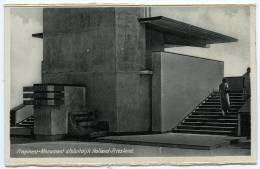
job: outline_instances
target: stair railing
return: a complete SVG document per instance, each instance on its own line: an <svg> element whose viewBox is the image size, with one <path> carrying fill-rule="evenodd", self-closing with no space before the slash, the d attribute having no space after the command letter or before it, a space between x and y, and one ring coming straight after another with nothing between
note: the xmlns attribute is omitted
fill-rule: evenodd
<svg viewBox="0 0 260 169"><path fill-rule="evenodd" d="M21 109L27 105L21 104L19 104L19 105L15 107L10 110L10 118L11 122L10 120L10 126L15 126L16 124L16 112L20 110Z"/></svg>
<svg viewBox="0 0 260 169"><path fill-rule="evenodd" d="M17 123L16 125L18 126L26 121L30 118L34 116L35 115L30 115L32 116L29 116L23 120Z"/></svg>

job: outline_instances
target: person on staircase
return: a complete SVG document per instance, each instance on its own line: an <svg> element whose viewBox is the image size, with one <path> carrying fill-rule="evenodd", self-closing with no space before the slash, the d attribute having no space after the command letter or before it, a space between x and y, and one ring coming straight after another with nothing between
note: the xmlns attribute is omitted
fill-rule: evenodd
<svg viewBox="0 0 260 169"><path fill-rule="evenodd" d="M230 89L229 84L228 84L226 79L224 78L223 77L222 82L219 87L220 97L221 103L222 115L225 116L226 112L227 114L229 110L230 112L230 102L229 95Z"/></svg>

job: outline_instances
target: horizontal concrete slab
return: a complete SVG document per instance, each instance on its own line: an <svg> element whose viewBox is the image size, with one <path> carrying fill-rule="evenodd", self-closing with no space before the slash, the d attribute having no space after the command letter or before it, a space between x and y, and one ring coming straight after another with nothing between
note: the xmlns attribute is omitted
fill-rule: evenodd
<svg viewBox="0 0 260 169"><path fill-rule="evenodd" d="M114 136L102 137L97 140L103 142L116 143L127 144L148 145L152 146L169 147L178 148L197 149L211 149L219 147L223 145L227 145L232 141L234 141L242 138L238 137L232 137L216 135L209 135L189 134L169 133L166 133L162 134L142 135Z"/></svg>
<svg viewBox="0 0 260 169"><path fill-rule="evenodd" d="M32 128L24 127L11 127L10 130L10 135L13 136L32 136L33 130Z"/></svg>

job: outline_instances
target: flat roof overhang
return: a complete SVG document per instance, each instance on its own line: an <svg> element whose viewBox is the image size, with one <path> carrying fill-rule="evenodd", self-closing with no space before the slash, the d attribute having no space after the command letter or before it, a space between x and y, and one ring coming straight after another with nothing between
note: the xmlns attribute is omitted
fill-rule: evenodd
<svg viewBox="0 0 260 169"><path fill-rule="evenodd" d="M39 38L43 38L43 33L36 33L32 34L32 37Z"/></svg>
<svg viewBox="0 0 260 169"><path fill-rule="evenodd" d="M211 44L221 43L236 42L238 41L238 39L218 33L208 30L195 26L182 22L172 19L161 16L157 16L155 17L143 18L139 18L138 21L146 25L148 29L152 29L157 31L163 33L164 40L164 44L170 46L189 46L204 47L208 47L210 43Z"/></svg>

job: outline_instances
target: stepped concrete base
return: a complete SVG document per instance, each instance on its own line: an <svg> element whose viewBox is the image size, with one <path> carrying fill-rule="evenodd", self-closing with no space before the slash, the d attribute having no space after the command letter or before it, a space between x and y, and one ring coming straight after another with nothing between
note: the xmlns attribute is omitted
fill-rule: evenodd
<svg viewBox="0 0 260 169"><path fill-rule="evenodd" d="M101 142L118 143L123 144L131 144L142 145L155 146L166 147L179 148L196 149L207 150L220 147L223 145L225 145L229 144L235 140L238 140L242 138L240 137L233 137L217 135L202 135L198 134L168 133L163 133L165 134L142 135L120 136L114 136L102 137L98 139L97 140Z"/></svg>
<svg viewBox="0 0 260 169"><path fill-rule="evenodd" d="M11 127L10 130L10 135L13 136L32 136L33 134L33 128L23 127Z"/></svg>

